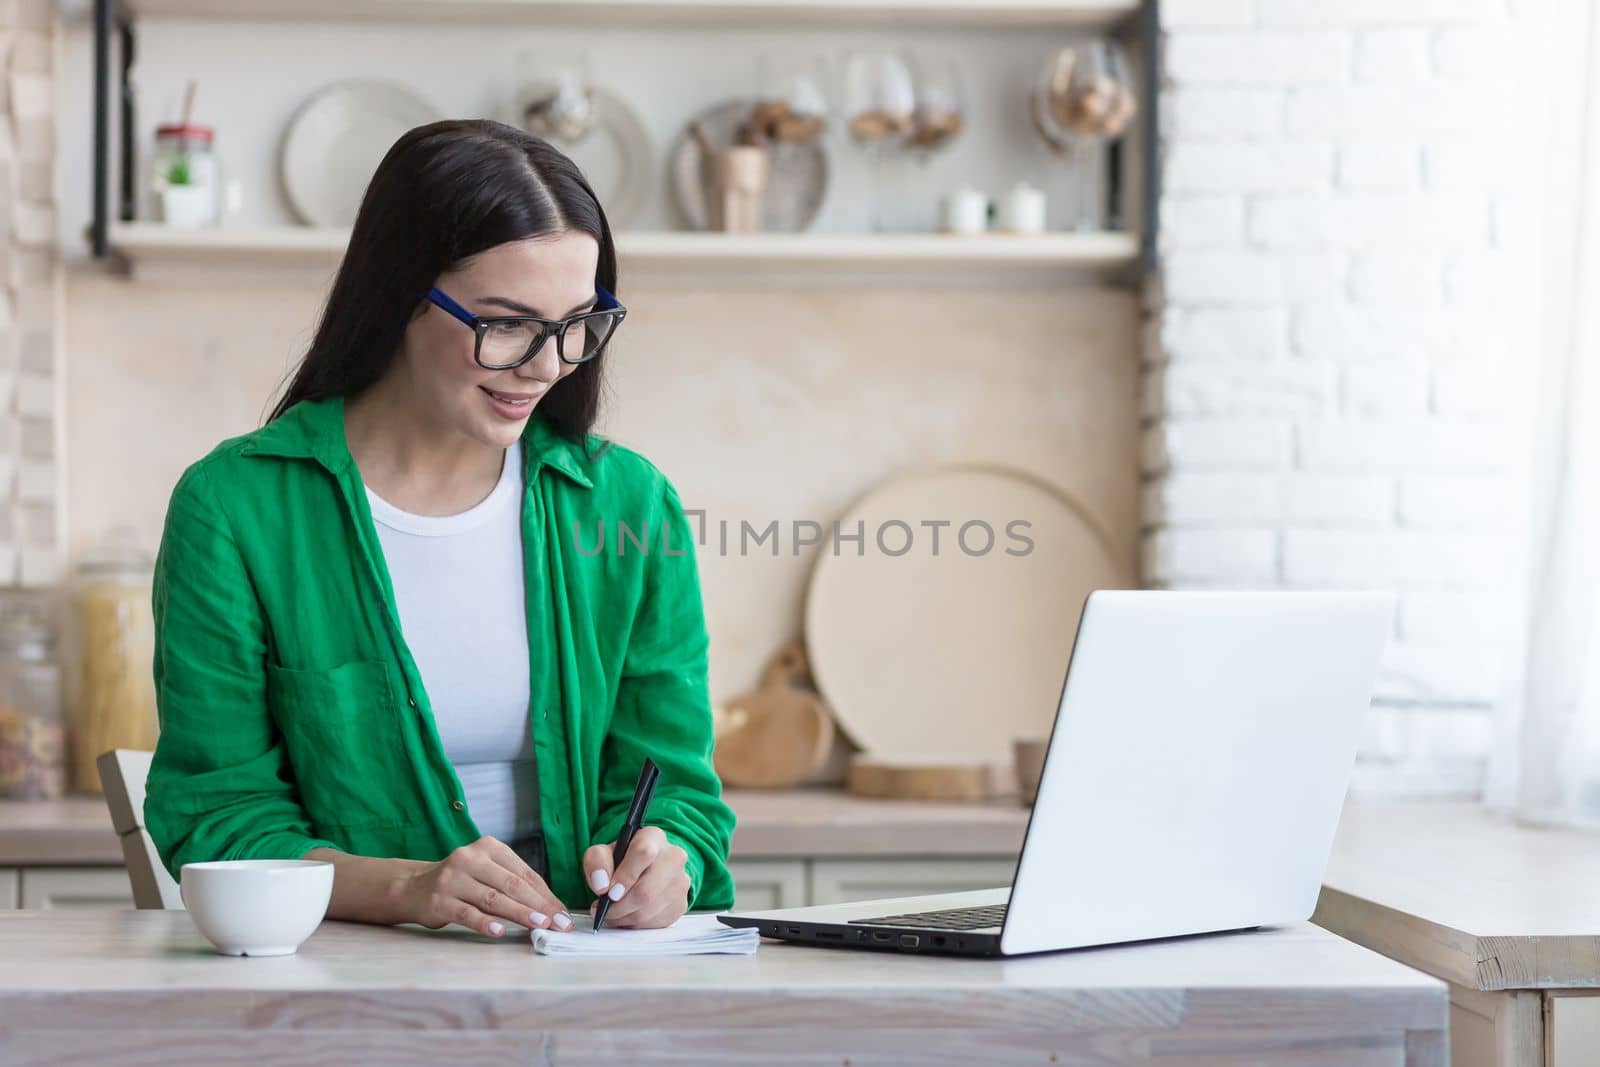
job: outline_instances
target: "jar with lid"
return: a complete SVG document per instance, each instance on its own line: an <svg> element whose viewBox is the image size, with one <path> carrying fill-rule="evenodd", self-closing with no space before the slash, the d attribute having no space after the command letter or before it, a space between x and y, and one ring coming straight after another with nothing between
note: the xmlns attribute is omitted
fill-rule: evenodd
<svg viewBox="0 0 1600 1067"><path fill-rule="evenodd" d="M95 793L102 791L95 761L99 755L116 747L150 751L155 745L158 723L153 674L153 619L151 605L152 561L129 526L119 526L109 531L78 566L76 596L79 630L79 673L72 729L71 784L76 791Z"/></svg>
<svg viewBox="0 0 1600 1067"><path fill-rule="evenodd" d="M152 164L152 187L157 200L160 218L169 225L188 228L209 226L219 221L222 213L221 178L219 161L214 149L214 128L200 124L184 123L157 126Z"/></svg>
<svg viewBox="0 0 1600 1067"><path fill-rule="evenodd" d="M65 777L60 668L53 658L54 635L33 604L8 605L0 616L0 797L27 800L53 799L62 795Z"/></svg>

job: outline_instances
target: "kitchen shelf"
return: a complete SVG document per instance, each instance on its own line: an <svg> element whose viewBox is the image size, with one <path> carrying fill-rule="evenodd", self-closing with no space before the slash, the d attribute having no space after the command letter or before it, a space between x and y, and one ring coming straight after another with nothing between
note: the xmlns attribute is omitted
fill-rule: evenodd
<svg viewBox="0 0 1600 1067"><path fill-rule="evenodd" d="M860 25L904 23L997 27L1048 27L1102 30L1114 28L1132 18L1140 8L1139 0L122 0L128 14L204 18L260 18L314 20L490 21L499 24L548 24L561 21L628 20L659 25Z"/></svg>
<svg viewBox="0 0 1600 1067"><path fill-rule="evenodd" d="M698 232L621 231L615 237L620 262L629 270L658 267L809 272L897 269L960 269L1015 268L1102 272L1134 267L1139 257L1139 236L1122 232L1055 232L1035 235L987 234L968 236L924 233L886 234L804 233L729 234ZM176 230L153 223L114 223L110 229L110 247L136 271L143 267L257 267L331 269L341 258L349 235L346 229L283 227Z"/></svg>

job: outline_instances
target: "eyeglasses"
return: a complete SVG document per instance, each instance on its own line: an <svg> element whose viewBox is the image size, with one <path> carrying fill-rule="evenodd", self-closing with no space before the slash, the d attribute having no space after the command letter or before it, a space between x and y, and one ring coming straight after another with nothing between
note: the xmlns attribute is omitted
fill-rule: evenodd
<svg viewBox="0 0 1600 1067"><path fill-rule="evenodd" d="M504 316L482 317L473 314L435 286L428 291L428 300L475 331L474 361L486 369L500 370L515 368L535 357L549 336L556 337L558 357L568 364L579 364L599 356L628 311L605 287L596 283L596 294L601 307L560 320L549 320L532 316Z"/></svg>

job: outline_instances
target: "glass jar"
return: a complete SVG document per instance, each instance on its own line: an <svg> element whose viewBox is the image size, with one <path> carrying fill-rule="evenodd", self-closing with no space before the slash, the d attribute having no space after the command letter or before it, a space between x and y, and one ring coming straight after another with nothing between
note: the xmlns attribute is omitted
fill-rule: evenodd
<svg viewBox="0 0 1600 1067"><path fill-rule="evenodd" d="M72 787L79 792L102 792L95 760L104 752L117 748L152 751L159 730L153 675L153 619L151 605L152 559L143 551L132 528L120 525L110 531L77 567L77 602L79 614L79 673L73 729Z"/></svg>
<svg viewBox="0 0 1600 1067"><path fill-rule="evenodd" d="M159 218L170 225L192 228L212 225L220 220L222 213L221 178L219 161L214 149L214 131L212 127L189 123L157 126L152 164L152 188L155 194Z"/></svg>
<svg viewBox="0 0 1600 1067"><path fill-rule="evenodd" d="M31 800L60 798L65 778L60 668L53 658L54 635L31 603L8 606L0 617L0 798Z"/></svg>

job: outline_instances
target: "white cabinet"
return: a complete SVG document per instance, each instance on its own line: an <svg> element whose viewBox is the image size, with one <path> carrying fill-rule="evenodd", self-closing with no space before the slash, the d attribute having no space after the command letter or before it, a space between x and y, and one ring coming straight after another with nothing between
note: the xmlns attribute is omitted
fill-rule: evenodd
<svg viewBox="0 0 1600 1067"><path fill-rule="evenodd" d="M897 859L862 858L858 859L820 859L811 861L809 903L818 905L887 898L1004 887L1010 885L1015 872L1015 859L1006 858Z"/></svg>
<svg viewBox="0 0 1600 1067"><path fill-rule="evenodd" d="M126 870L119 867L85 867L81 868L25 868L21 870L20 907L27 909L94 908L134 908L130 882Z"/></svg>
<svg viewBox="0 0 1600 1067"><path fill-rule="evenodd" d="M733 860L727 865L735 883L735 909L742 911L764 910L802 906L808 902L806 860Z"/></svg>
<svg viewBox="0 0 1600 1067"><path fill-rule="evenodd" d="M18 906L20 881L18 871L11 869L0 869L0 910L14 909Z"/></svg>

